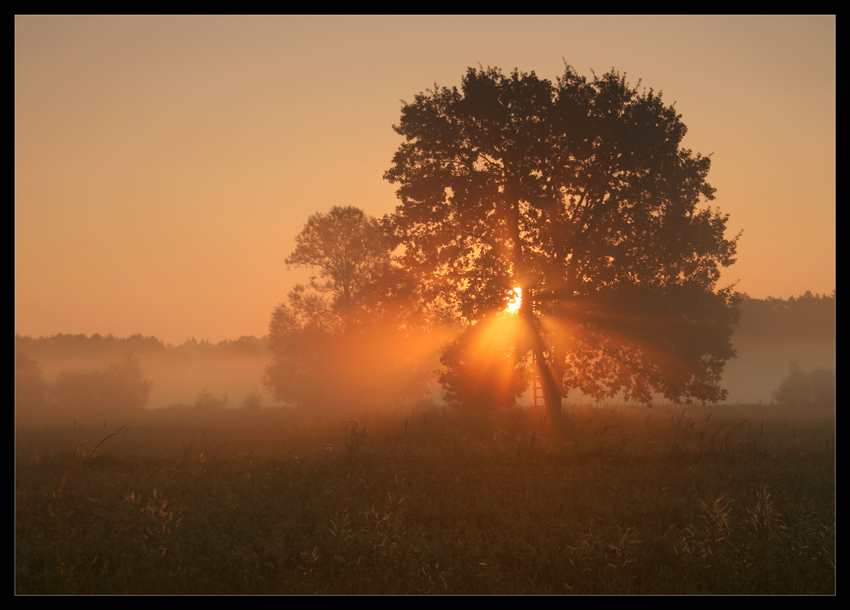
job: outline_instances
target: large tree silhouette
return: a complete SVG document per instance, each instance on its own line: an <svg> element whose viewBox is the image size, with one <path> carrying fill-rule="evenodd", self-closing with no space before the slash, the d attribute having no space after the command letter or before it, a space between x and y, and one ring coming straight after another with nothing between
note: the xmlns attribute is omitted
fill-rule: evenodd
<svg viewBox="0 0 850 610"><path fill-rule="evenodd" d="M624 76L614 71L587 80L568 66L556 83L528 73L469 68L459 89L435 86L404 104L396 132L405 138L384 178L397 185L401 203L392 217L394 233L404 247L402 263L418 277L424 299L444 303L464 325L484 323L503 307L514 285L523 288L521 315L527 329L515 347L521 353L533 352L548 408L559 414L564 393L574 387L600 399L624 393L626 398L647 401L657 392L672 400L721 400L725 395L719 384L723 365L734 353L729 340L737 320L736 297L731 288L717 288L721 268L733 264L738 238L725 237L727 217L705 205L714 198L714 190L706 181L711 159L681 147L686 128L673 106L664 105L660 94L628 85Z"/></svg>

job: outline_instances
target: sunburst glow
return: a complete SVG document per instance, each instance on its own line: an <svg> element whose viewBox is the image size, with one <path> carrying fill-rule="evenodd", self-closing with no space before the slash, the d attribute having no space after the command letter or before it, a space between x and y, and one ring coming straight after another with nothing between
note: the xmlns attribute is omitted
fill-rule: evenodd
<svg viewBox="0 0 850 610"><path fill-rule="evenodd" d="M510 313L517 313L521 307L522 301L522 289L519 287L515 287L512 291L511 295L506 305L505 312Z"/></svg>

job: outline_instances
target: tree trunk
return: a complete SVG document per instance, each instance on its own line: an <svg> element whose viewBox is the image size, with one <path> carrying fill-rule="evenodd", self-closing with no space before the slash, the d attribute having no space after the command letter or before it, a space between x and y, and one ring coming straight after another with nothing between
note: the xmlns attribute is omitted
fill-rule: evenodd
<svg viewBox="0 0 850 610"><path fill-rule="evenodd" d="M520 198L517 194L516 181L508 175L505 181L505 200L508 204L510 212L507 224L513 249L514 279L524 291L520 312L525 318L533 352L543 393L544 401L547 410L554 420L559 420L561 416L561 398L560 388L564 377L556 379L552 369L546 361L544 344L539 332L534 313L533 303L535 295L529 283L530 278L526 264L520 229L521 218L520 209Z"/></svg>
<svg viewBox="0 0 850 610"><path fill-rule="evenodd" d="M553 421L560 419L562 404L561 388L563 380L563 368L556 365L550 365L547 359L545 346L533 311L533 292L529 290L524 294L520 312L525 321L526 335L534 360L544 399L544 404L548 413L552 416ZM557 362L555 354L552 359Z"/></svg>

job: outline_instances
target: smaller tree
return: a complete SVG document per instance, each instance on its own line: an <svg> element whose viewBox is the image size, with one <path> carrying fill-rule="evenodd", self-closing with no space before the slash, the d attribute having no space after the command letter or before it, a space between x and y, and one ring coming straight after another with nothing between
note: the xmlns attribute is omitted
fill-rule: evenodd
<svg viewBox="0 0 850 610"><path fill-rule="evenodd" d="M74 414L75 416L90 415L100 416L115 413L142 410L148 402L153 383L145 379L136 357L128 355L121 361L113 363L102 370L66 370L59 373L49 388L50 401L54 407Z"/></svg>
<svg viewBox="0 0 850 610"><path fill-rule="evenodd" d="M285 261L288 266L307 267L318 271L318 275L310 277L310 286L317 294L329 296L331 309L351 323L353 314L375 295L375 286L390 268L390 256L392 247L378 220L365 214L362 210L352 206L335 206L327 213L317 213L310 216L303 230L296 236L296 248Z"/></svg>
<svg viewBox="0 0 850 610"><path fill-rule="evenodd" d="M262 395L258 390L254 390L243 398L242 407L247 410L251 411L255 411L260 409L263 405L263 400Z"/></svg>
<svg viewBox="0 0 850 610"><path fill-rule="evenodd" d="M138 358L128 354L123 360L108 365L101 374L100 385L100 397L106 407L119 411L134 411L143 410L148 401L153 384L145 378L140 366Z"/></svg>
<svg viewBox="0 0 850 610"><path fill-rule="evenodd" d="M199 411L210 412L220 411L226 408L228 403L228 398L226 392L219 398L206 388L204 388L197 396L193 404L193 408Z"/></svg>
<svg viewBox="0 0 850 610"><path fill-rule="evenodd" d="M316 410L361 408L402 402L425 394L426 386L419 356L422 349L413 338L417 328L416 309L408 297L414 290L404 271L392 263L392 243L378 220L353 207L334 207L328 214L314 214L297 237L295 251L286 259L287 265L306 266L318 271L308 285L297 285L288 295L287 303L278 305L272 314L269 330L269 345L273 360L266 370L263 387L279 401Z"/></svg>
<svg viewBox="0 0 850 610"><path fill-rule="evenodd" d="M827 405L835 403L835 390L836 380L834 371L822 367L814 369L808 374L796 363L792 362L789 366L788 372L777 389L773 392L772 397L780 404L797 406L812 405Z"/></svg>

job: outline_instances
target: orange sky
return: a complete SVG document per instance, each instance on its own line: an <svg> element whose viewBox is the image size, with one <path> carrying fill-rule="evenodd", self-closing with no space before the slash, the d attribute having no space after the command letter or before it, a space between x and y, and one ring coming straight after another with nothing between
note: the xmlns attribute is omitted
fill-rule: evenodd
<svg viewBox="0 0 850 610"><path fill-rule="evenodd" d="M552 79L562 74L564 58L585 76L614 67L675 103L689 129L684 145L713 158L709 182L718 190L714 205L730 215L731 234L743 229L738 262L723 278L754 297L787 297L807 291L832 293L835 283L835 17L381 17L21 17L16 17L15 330L19 334L98 333L153 335L175 345L191 337L213 341L265 334L272 310L306 273L286 270L284 262L309 214L351 204L379 217L396 206L393 187L382 178L401 139L390 128L400 117L401 102L434 85L457 85L468 66L515 68Z"/></svg>

